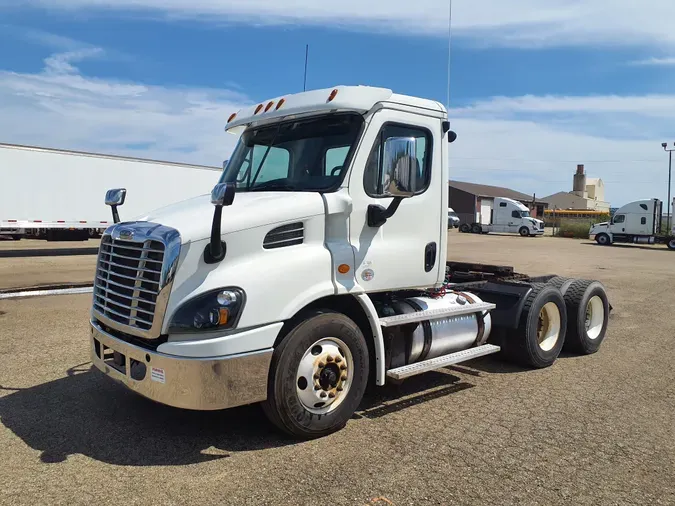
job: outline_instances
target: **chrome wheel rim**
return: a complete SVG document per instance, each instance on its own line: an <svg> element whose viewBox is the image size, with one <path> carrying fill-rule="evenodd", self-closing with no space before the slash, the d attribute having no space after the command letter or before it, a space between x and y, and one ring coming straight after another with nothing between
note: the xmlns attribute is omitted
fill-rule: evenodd
<svg viewBox="0 0 675 506"><path fill-rule="evenodd" d="M558 306L553 302L547 302L542 308L539 313L537 331L537 339L539 347L544 351L549 351L554 348L559 338L561 326L561 318Z"/></svg>
<svg viewBox="0 0 675 506"><path fill-rule="evenodd" d="M597 339L600 335L604 324L605 314L603 301L598 295L591 297L586 307L585 328L587 335L591 340Z"/></svg>
<svg viewBox="0 0 675 506"><path fill-rule="evenodd" d="M325 414L337 409L347 396L353 382L354 366L352 354L347 346L342 340L332 337L327 337L317 341L306 350L298 366L296 377L296 390L298 398L305 409L315 414Z"/></svg>

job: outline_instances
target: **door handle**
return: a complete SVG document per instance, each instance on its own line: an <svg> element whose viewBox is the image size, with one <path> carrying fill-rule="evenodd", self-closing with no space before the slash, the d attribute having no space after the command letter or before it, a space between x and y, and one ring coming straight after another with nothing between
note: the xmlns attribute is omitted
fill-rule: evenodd
<svg viewBox="0 0 675 506"><path fill-rule="evenodd" d="M437 247L435 241L426 245L425 250L425 272L429 272L435 267L436 260Z"/></svg>

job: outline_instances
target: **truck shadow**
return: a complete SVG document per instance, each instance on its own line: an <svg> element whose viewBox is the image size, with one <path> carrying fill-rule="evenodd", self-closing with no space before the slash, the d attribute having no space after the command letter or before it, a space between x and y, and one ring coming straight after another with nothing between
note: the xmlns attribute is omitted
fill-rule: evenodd
<svg viewBox="0 0 675 506"><path fill-rule="evenodd" d="M229 457L231 452L258 451L302 442L283 435L270 424L258 405L208 412L182 410L159 404L144 398L111 381L88 362L69 369L66 377L25 389L0 384L0 421L29 447L40 452L40 460L46 464L64 462L69 455L80 454L105 463L129 466L174 466L200 463ZM452 394L474 386L445 371L437 371L409 379L401 384L376 388L364 398L355 417L378 418L420 403Z"/></svg>
<svg viewBox="0 0 675 506"><path fill-rule="evenodd" d="M673 253L664 245L643 245L631 243L615 243L610 246L604 246L600 245L595 242L582 242L581 244L595 247L600 248L612 248L635 249L639 249L657 252L664 252Z"/></svg>
<svg viewBox="0 0 675 506"><path fill-rule="evenodd" d="M183 465L204 462L228 457L230 452L259 450L295 443L275 431L264 416L259 406L250 406L214 412L204 412L175 409L146 399L109 380L90 364L84 364L68 371L67 377L25 389L13 389L0 384L0 421L30 447L41 452L40 458L43 463L63 462L69 455L81 454L106 463L130 466Z"/></svg>

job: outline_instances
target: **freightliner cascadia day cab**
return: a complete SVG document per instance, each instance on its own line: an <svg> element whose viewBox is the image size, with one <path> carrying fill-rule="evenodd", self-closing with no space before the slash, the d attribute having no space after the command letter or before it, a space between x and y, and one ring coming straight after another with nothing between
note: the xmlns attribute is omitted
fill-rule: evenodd
<svg viewBox="0 0 675 506"><path fill-rule="evenodd" d="M481 210L477 215L477 221L471 224L465 223L460 225L460 231L466 233L508 233L519 234L524 237L544 235L544 221L531 217L529 209L521 203L512 199L500 197L482 201Z"/></svg>
<svg viewBox="0 0 675 506"><path fill-rule="evenodd" d="M530 278L507 267L447 262L448 143L455 139L444 106L435 101L396 94L388 89L358 86L341 86L278 97L231 115L225 129L241 136L212 194L184 201L120 223L118 206L131 197L122 189L111 189L105 197L116 221L102 236L95 279L90 334L92 361L102 372L138 393L163 404L197 410L215 410L259 402L271 422L296 438L316 438L341 429L357 409L369 383L378 386L493 353L538 369L553 364L564 346L578 354L596 353L605 336L610 309L605 289L599 281L551 276Z"/></svg>
<svg viewBox="0 0 675 506"><path fill-rule="evenodd" d="M589 231L589 236L594 238L599 245L609 245L616 243L665 244L671 250L675 250L675 223L671 223L671 230L666 234L661 233L663 221L663 203L657 198L634 201L621 207L615 212L610 222L605 222L592 225ZM675 213L675 199L673 199L671 210Z"/></svg>

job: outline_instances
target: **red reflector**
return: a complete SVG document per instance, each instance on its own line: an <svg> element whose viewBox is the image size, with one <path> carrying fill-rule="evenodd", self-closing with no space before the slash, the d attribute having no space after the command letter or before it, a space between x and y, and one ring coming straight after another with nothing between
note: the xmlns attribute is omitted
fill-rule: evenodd
<svg viewBox="0 0 675 506"><path fill-rule="evenodd" d="M87 221L80 221L79 223L83 224L87 223Z"/></svg>
<svg viewBox="0 0 675 506"><path fill-rule="evenodd" d="M57 220L57 223L65 223L65 220Z"/></svg>
<svg viewBox="0 0 675 506"><path fill-rule="evenodd" d="M15 223L19 220L8 220L8 222Z"/></svg>
<svg viewBox="0 0 675 506"><path fill-rule="evenodd" d="M33 222L37 223L41 223L43 221L41 220L33 220Z"/></svg>
<svg viewBox="0 0 675 506"><path fill-rule="evenodd" d="M100 223L102 224L106 224L109 222L105 221L101 221Z"/></svg>

